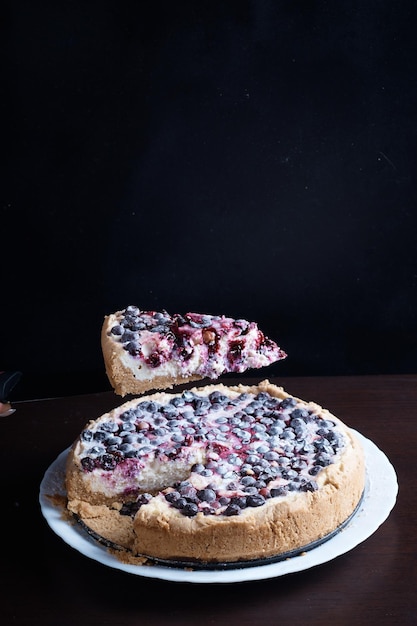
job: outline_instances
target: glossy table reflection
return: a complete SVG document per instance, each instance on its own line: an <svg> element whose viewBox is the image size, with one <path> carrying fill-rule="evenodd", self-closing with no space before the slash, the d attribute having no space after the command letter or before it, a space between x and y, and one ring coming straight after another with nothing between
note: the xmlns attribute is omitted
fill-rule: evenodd
<svg viewBox="0 0 417 626"><path fill-rule="evenodd" d="M417 376L386 376L290 378L270 379L293 395L320 403L372 441L387 455L397 474L399 489L397 502L388 519L370 538L349 552L329 562L305 571L267 580L229 584L195 584L171 582L140 577L115 570L83 556L66 544L52 532L41 514L38 500L40 483L45 471L60 452L69 446L87 421L120 404L123 400L112 392L53 399L45 399L14 403L15 413L2 419L2 457L4 474L2 491L5 495L4 535L0 597L0 615L3 624L84 625L129 624L160 625L271 625L285 622L295 624L417 624L417 540L416 529L417 493L415 488L414 453L417 441ZM237 382L254 383L262 378L241 378ZM226 378L223 382L232 383L238 379Z"/></svg>

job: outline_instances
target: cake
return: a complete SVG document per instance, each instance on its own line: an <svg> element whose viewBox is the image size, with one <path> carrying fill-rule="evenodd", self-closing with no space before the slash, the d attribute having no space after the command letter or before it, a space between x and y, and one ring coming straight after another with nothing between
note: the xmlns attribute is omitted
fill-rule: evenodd
<svg viewBox="0 0 417 626"><path fill-rule="evenodd" d="M225 373L239 373L268 366L286 357L286 353L273 341L264 335L255 322L222 316L195 313L177 314L171 315L165 311L143 311L134 305L104 317L101 335L101 344L107 376L116 394L123 396L130 394L137 395L154 390L171 388L176 385L204 379L216 380Z"/></svg>
<svg viewBox="0 0 417 626"><path fill-rule="evenodd" d="M161 391L130 400L87 424L71 447L67 460L66 483L69 511L96 537L108 541L130 555L165 562L195 564L248 563L300 551L337 531L352 515L360 502L364 488L365 467L363 450L354 432L337 417L314 402L305 402L265 379L260 384L229 386L218 383L177 392Z"/></svg>

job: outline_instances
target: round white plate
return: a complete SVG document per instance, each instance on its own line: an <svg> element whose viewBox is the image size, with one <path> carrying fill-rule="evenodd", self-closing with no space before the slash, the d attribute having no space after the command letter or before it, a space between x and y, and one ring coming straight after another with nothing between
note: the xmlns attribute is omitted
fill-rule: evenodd
<svg viewBox="0 0 417 626"><path fill-rule="evenodd" d="M65 495L64 481L65 463L68 450L63 451L47 470L40 486L40 504L42 513L52 530L68 544L82 554L112 568L140 576L178 582L207 583L228 583L261 580L280 576L305 570L329 561L349 551L371 536L387 518L395 504L398 491L398 485L395 470L384 453L372 441L355 431L363 446L366 459L366 485L363 499L358 510L349 523L338 533L320 545L302 554L282 561L249 567L223 570L198 570L190 571L185 569L158 565L135 565L123 563L110 553L107 548L95 540L77 524L72 524L64 519L62 507L54 504L49 496L57 494Z"/></svg>

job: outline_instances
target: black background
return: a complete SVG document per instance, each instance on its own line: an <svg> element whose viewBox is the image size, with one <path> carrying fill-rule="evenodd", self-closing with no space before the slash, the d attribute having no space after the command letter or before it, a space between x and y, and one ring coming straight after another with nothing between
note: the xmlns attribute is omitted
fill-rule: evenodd
<svg viewBox="0 0 417 626"><path fill-rule="evenodd" d="M3 86L3 150L1 220L1 292L0 369L20 369L24 376L12 396L17 399L108 390L100 347L100 330L104 315L134 303L143 309L167 309L170 313L193 311L242 317L253 320L285 349L289 358L264 372L266 376L416 373L417 233L417 62L415 2L290 1L188 2L8 2L2 10Z"/></svg>

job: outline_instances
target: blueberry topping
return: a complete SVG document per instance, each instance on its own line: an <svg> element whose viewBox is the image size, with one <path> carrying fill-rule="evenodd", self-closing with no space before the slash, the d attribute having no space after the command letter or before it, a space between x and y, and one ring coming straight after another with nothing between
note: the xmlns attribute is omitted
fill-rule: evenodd
<svg viewBox="0 0 417 626"><path fill-rule="evenodd" d="M288 486L286 485L283 486L275 487L270 490L270 493L271 497L277 497L286 495L288 491Z"/></svg>
<svg viewBox="0 0 417 626"><path fill-rule="evenodd" d="M216 499L216 493L213 489L205 488L206 489L199 490L196 494L199 500L210 503L215 501Z"/></svg>
<svg viewBox="0 0 417 626"><path fill-rule="evenodd" d="M226 516L230 516L239 515L241 512L241 510L239 506L235 503L230 503L225 510L223 514Z"/></svg>
<svg viewBox="0 0 417 626"><path fill-rule="evenodd" d="M207 394L187 390L164 404L149 400L141 400L115 417L109 417L84 430L80 438L84 451L80 461L84 472L103 471L107 472L118 471L128 476L139 471L143 464L154 459L162 463L169 459L178 459L182 462L194 440L202 446L206 453L205 461L192 465L190 480L179 483L164 492L166 502L187 517L194 517L199 511L206 515L240 515L245 509L264 505L267 499L283 496L290 492L313 492L319 488L315 478L324 468L334 462L335 457L344 446L344 437L333 421L321 418L292 397L280 400L263 391L257 394L243 393L231 398L217 390ZM133 515L153 497L148 494L142 494L125 508L123 514ZM177 321L178 327L205 324L197 317ZM156 315L147 321L154 329L165 324L163 316ZM132 333L134 314L132 310L124 320Z"/></svg>
<svg viewBox="0 0 417 626"><path fill-rule="evenodd" d="M99 466L103 469L107 471L112 470L116 467L117 462L115 457L111 454L104 454L100 456L98 460Z"/></svg>
<svg viewBox="0 0 417 626"><path fill-rule="evenodd" d="M173 504L175 504L175 502L177 502L180 497L180 495L178 491L172 491L165 494L165 499L169 502Z"/></svg>
<svg viewBox="0 0 417 626"><path fill-rule="evenodd" d="M291 397L287 397L280 402L280 407L281 409L285 409L296 406L297 402L296 402L295 398Z"/></svg>
<svg viewBox="0 0 417 626"><path fill-rule="evenodd" d="M192 517L196 515L198 512L198 505L192 502L187 502L184 506L181 511L182 514L188 517Z"/></svg>
<svg viewBox="0 0 417 626"><path fill-rule="evenodd" d="M81 464L84 470L90 472L94 470L96 465L94 459L88 456L81 459Z"/></svg>
<svg viewBox="0 0 417 626"><path fill-rule="evenodd" d="M258 494L250 494L249 496L248 494L246 501L246 505L249 507L257 507L261 506L265 503L265 499L262 495Z"/></svg>

